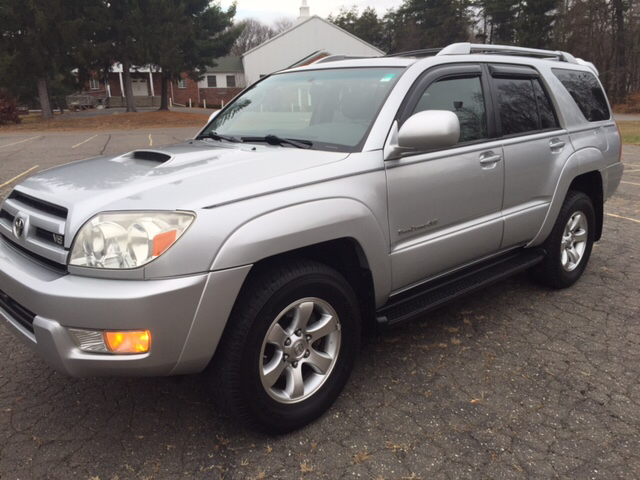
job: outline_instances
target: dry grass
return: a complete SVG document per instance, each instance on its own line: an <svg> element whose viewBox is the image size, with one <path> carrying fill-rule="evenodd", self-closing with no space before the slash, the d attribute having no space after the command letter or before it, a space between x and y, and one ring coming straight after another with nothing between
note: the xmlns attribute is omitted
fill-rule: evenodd
<svg viewBox="0 0 640 480"><path fill-rule="evenodd" d="M127 113L113 111L114 113L101 115L93 117L82 117L72 113L56 114L53 119L43 120L39 114L33 114L22 116L22 122L17 125L0 125L0 133L12 132L45 131L106 130L122 130L156 128L204 126L208 118L208 113L185 113L169 111L159 111Z"/></svg>
<svg viewBox="0 0 640 480"><path fill-rule="evenodd" d="M618 127L619 127L622 139L622 143L628 145L640 145L640 121L626 121L624 122L618 122Z"/></svg>

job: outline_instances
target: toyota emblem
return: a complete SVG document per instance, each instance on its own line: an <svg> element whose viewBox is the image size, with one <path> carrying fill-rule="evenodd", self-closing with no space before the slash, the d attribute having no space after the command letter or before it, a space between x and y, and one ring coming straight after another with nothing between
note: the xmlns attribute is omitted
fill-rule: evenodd
<svg viewBox="0 0 640 480"><path fill-rule="evenodd" d="M13 229L14 233L17 238L21 238L23 234L25 226L25 220L21 217L16 217L13 224Z"/></svg>

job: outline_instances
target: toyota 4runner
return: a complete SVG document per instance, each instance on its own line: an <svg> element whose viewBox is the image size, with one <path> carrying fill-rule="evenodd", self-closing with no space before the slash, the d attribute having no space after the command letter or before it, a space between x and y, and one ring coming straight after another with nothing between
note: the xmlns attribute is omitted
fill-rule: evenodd
<svg viewBox="0 0 640 480"><path fill-rule="evenodd" d="M56 370L72 376L122 375L127 376L171 375L202 372L221 405L252 426L272 433L296 429L321 415L339 395L353 369L362 330L394 325L420 316L446 302L519 271L531 268L537 279L554 288L568 287L580 278L603 228L603 202L613 194L622 176L620 136L594 66L563 52L485 45L453 44L437 52L423 51L378 58L329 57L305 67L278 72L256 82L218 113L193 140L176 145L87 160L38 173L13 189L0 210L0 314L9 328Z"/></svg>

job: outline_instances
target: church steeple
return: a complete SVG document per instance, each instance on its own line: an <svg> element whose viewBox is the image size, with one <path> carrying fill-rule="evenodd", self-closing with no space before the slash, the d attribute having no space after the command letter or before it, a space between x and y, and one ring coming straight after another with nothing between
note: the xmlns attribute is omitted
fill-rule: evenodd
<svg viewBox="0 0 640 480"><path fill-rule="evenodd" d="M307 0L302 0L302 5L300 8L300 14L297 20L299 22L301 22L305 20L310 17L310 9L307 5Z"/></svg>

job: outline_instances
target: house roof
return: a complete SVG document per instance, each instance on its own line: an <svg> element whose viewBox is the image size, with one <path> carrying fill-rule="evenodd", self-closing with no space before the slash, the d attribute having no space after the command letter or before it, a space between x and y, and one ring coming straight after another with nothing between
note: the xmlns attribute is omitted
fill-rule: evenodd
<svg viewBox="0 0 640 480"><path fill-rule="evenodd" d="M327 24L344 34L349 36L367 46L378 51L382 55L386 54L383 51L366 42L358 37L330 22L316 15L313 15L281 33L273 37L243 54L243 57L262 48L266 45L286 35L290 32L314 20L318 20Z"/></svg>
<svg viewBox="0 0 640 480"><path fill-rule="evenodd" d="M244 71L241 57L235 56L227 56L214 59L216 66L207 66L205 72L207 73L230 72L240 72Z"/></svg>

